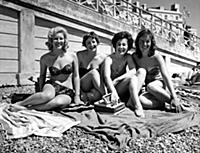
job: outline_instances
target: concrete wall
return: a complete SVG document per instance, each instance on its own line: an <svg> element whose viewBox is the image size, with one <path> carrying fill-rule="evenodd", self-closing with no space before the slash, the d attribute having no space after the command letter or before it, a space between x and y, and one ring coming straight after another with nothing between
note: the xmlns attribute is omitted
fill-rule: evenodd
<svg viewBox="0 0 200 153"><path fill-rule="evenodd" d="M134 39L139 29L139 28L132 26L108 16L100 14L100 13L78 5L70 1L62 0L55 1L49 0L0 0L0 72L0 85L11 84L30 84L31 82L27 80L28 77L33 76L39 76L39 59L41 55L48 51L45 43L47 40L47 34L50 28L60 25L65 27L69 33L69 39L70 51L76 51L84 49L81 45L82 37L86 32L95 31L100 36L101 42L99 49L107 54L111 53L112 49L110 41L114 33L124 30L128 31L133 34ZM183 70L188 69L193 65L195 65L195 60L177 55L163 48L159 51L165 58L171 73L173 73L172 67L176 66ZM162 48L162 44L166 43L161 42L159 47ZM182 62L173 62L174 61L184 61Z"/></svg>

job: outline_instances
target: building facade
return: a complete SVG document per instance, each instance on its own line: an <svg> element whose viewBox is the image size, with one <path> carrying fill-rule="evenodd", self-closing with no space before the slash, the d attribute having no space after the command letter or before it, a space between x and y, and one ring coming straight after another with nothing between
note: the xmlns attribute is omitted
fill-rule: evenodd
<svg viewBox="0 0 200 153"><path fill-rule="evenodd" d="M100 37L101 41L99 49L109 55L113 50L110 41L115 33L121 31L128 31L132 34L134 39L141 28L145 27L150 29L154 32L159 49L158 50L163 56L170 70L170 74L179 71L187 71L200 60L200 54L198 48L194 50L187 48L181 43L182 37L175 32L176 38L174 42L172 36L173 30L168 28L162 27L164 20L157 18L151 14L145 13L151 16L151 19L146 19L144 14L145 10L137 7L128 1L123 3L113 0L98 0L94 1L80 0L61 0L57 1L47 0L0 0L0 78L0 85L31 84L31 82L27 79L31 76L38 77L40 68L39 67L39 62L40 56L48 51L45 45L49 29L58 25L64 26L68 30L69 36L69 51L78 51L83 49L82 44L82 38L85 33L92 31L96 32ZM162 25L158 25L153 19L155 18L161 21Z"/></svg>

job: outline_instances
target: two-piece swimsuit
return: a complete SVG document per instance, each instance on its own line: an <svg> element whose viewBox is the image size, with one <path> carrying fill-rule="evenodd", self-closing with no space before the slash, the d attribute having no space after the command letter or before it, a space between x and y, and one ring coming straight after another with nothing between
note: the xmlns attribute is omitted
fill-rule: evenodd
<svg viewBox="0 0 200 153"><path fill-rule="evenodd" d="M48 80L47 82L46 80L46 84L50 84L53 85L54 89L55 87L56 95L61 94L66 94L70 96L72 98L73 98L75 94L74 90L64 86L62 86L56 83L56 82L52 80ZM56 76L62 74L71 74L73 70L73 67L69 64L65 65L62 69L59 69L53 66L49 67L49 71L51 75L52 76Z"/></svg>

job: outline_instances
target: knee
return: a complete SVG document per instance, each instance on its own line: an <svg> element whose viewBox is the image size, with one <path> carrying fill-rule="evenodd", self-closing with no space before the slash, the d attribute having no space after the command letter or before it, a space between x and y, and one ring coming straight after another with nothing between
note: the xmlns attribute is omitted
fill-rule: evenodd
<svg viewBox="0 0 200 153"><path fill-rule="evenodd" d="M98 70L96 69L92 69L91 71L91 75L95 78L99 77L100 76Z"/></svg>
<svg viewBox="0 0 200 153"><path fill-rule="evenodd" d="M142 77L146 78L144 77L146 77L146 73L147 73L145 69L144 68L140 68L137 70L137 74L135 75Z"/></svg>
<svg viewBox="0 0 200 153"><path fill-rule="evenodd" d="M136 85L136 84L138 80L137 81L137 76L135 75L133 76L127 79L129 79L129 85L133 86Z"/></svg>
<svg viewBox="0 0 200 153"><path fill-rule="evenodd" d="M55 96L55 92L42 92L41 95L41 99L45 100L43 101L48 101L53 99Z"/></svg>
<svg viewBox="0 0 200 153"><path fill-rule="evenodd" d="M55 104L57 108L64 108L70 104L71 103L71 99L69 96L64 98L63 97L59 97L55 98Z"/></svg>
<svg viewBox="0 0 200 153"><path fill-rule="evenodd" d="M150 91L155 91L156 90L156 86L152 83L149 83L146 87L147 91L152 92Z"/></svg>

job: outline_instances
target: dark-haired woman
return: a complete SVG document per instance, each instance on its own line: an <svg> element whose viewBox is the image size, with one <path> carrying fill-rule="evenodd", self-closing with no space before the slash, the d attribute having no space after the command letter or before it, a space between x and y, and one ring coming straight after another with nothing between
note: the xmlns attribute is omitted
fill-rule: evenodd
<svg viewBox="0 0 200 153"><path fill-rule="evenodd" d="M132 36L129 32L125 31L121 31L123 32L119 32L114 35L112 40L112 44L115 50L115 52L107 57L104 62L103 67L103 71L104 81L108 90L109 93L111 93L111 100L112 102L116 102L120 100L126 102L127 102L127 106L130 107L134 104L134 111L137 117L144 117L144 113L138 95L139 90L140 90L145 78L145 70L143 69L138 69L136 73L136 70L135 65L131 55L127 52L132 49L133 45L133 41Z"/></svg>
<svg viewBox="0 0 200 153"><path fill-rule="evenodd" d="M85 102L93 103L94 102L101 99L102 97L105 93L105 91L99 71L100 67L101 64L107 55L101 52L97 49L100 42L99 39L98 35L93 32L89 32L89 33L83 36L83 39L82 44L86 49L82 51L78 51L77 54L78 59L79 63L79 72L81 80L81 99Z"/></svg>
<svg viewBox="0 0 200 153"><path fill-rule="evenodd" d="M144 108L160 108L165 106L165 102L169 103L171 105L169 106L174 106L177 112L181 111L181 107L180 100L178 99L176 94L169 74L164 60L162 56L158 53L155 53L156 49L156 44L155 39L153 34L150 30L146 29L144 29L139 32L136 38L135 44L136 48L136 52L133 54L133 58L136 64L136 69L142 68L146 70L145 86L147 92L145 92L139 96L141 102Z"/></svg>

